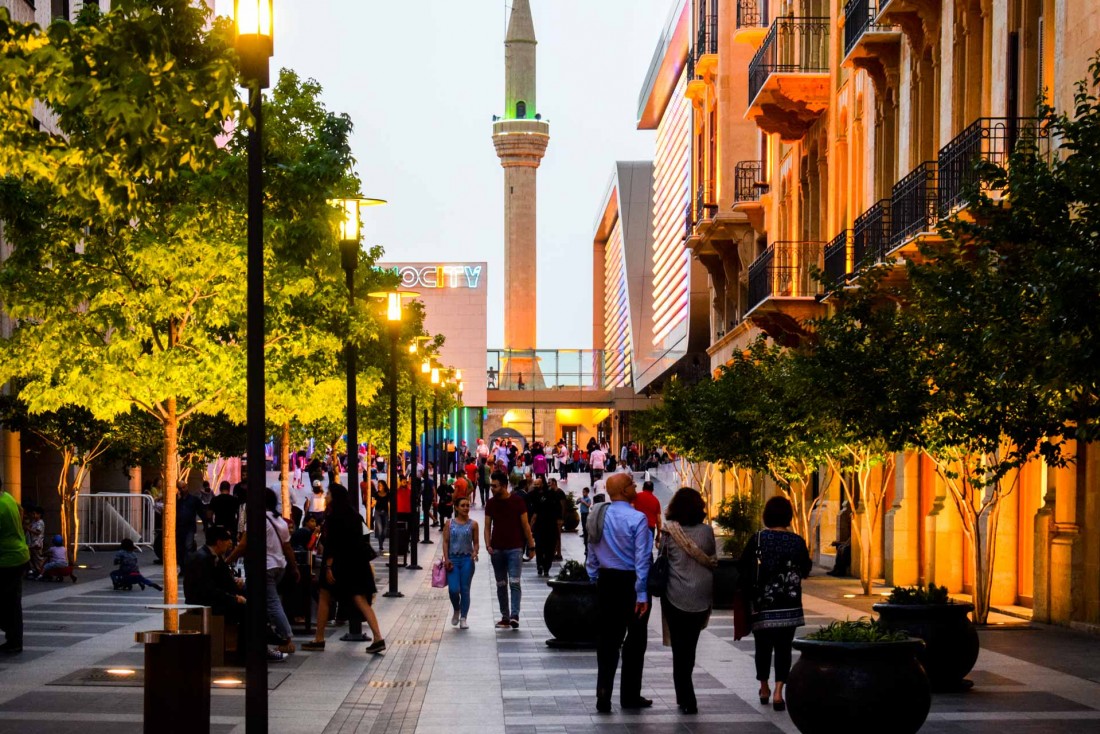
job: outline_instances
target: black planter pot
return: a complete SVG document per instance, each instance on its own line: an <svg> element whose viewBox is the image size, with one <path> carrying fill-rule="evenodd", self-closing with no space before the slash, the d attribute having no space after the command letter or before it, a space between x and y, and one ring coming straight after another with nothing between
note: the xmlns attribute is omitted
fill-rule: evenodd
<svg viewBox="0 0 1100 734"><path fill-rule="evenodd" d="M714 608L726 610L734 608L734 598L736 593L739 577L736 560L729 558L720 558L717 567L714 572Z"/></svg>
<svg viewBox="0 0 1100 734"><path fill-rule="evenodd" d="M579 526L580 522L580 516L578 511L574 508L571 510L566 511L563 517L563 532L575 532Z"/></svg>
<svg viewBox="0 0 1100 734"><path fill-rule="evenodd" d="M914 734L923 726L931 705L931 693L928 679L916 656L924 644L921 640L913 639L897 642L865 643L842 643L797 639L793 646L802 653L789 674L786 690L787 705L792 721L802 734L879 734L885 730L893 734Z"/></svg>
<svg viewBox="0 0 1100 734"><path fill-rule="evenodd" d="M598 617L597 608L596 585L588 582L548 580L547 585L552 589L545 602L543 611L544 621L553 638L546 643L552 647L579 648L594 648L596 644L596 633Z"/></svg>
<svg viewBox="0 0 1100 734"><path fill-rule="evenodd" d="M873 606L881 624L889 629L902 631L925 642L925 647L918 657L925 669L933 689L939 691L955 691L968 689L972 684L964 679L974 666L979 654L979 639L975 626L967 615L975 609L971 603L960 603L929 605L903 605L880 603Z"/></svg>

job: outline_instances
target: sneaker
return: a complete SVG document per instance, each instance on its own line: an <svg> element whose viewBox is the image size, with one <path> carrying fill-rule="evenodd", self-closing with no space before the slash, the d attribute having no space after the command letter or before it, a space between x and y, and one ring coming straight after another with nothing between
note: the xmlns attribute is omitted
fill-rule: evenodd
<svg viewBox="0 0 1100 734"><path fill-rule="evenodd" d="M366 647L365 651L369 654L382 654L386 649L386 644L384 640L380 639L375 641L370 645Z"/></svg>
<svg viewBox="0 0 1100 734"><path fill-rule="evenodd" d="M508 617L502 617L500 621L495 625L497 628L506 629L511 629L511 623Z"/></svg>
<svg viewBox="0 0 1100 734"><path fill-rule="evenodd" d="M518 629L520 625L518 616L513 616L509 621L510 627L514 629Z"/></svg>
<svg viewBox="0 0 1100 734"><path fill-rule="evenodd" d="M465 617L464 617L460 619L459 628L459 629L463 630L467 630L469 628Z"/></svg>
<svg viewBox="0 0 1100 734"><path fill-rule="evenodd" d="M288 640L277 646L276 649L283 653L287 654L291 654L295 652L296 648L292 640Z"/></svg>
<svg viewBox="0 0 1100 734"><path fill-rule="evenodd" d="M451 626L457 626L460 621L460 613L457 611L455 611L452 616L451 621Z"/></svg>
<svg viewBox="0 0 1100 734"><path fill-rule="evenodd" d="M267 662L283 662L287 659L287 655L280 651L273 649L269 648L267 654Z"/></svg>

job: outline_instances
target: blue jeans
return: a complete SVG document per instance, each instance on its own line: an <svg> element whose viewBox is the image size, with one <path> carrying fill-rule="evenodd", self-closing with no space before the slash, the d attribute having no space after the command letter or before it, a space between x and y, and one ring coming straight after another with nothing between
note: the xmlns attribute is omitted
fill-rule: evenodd
<svg viewBox="0 0 1100 734"><path fill-rule="evenodd" d="M453 609L460 613L460 617L464 619L468 616L471 602L471 588L472 580L475 570L475 566L471 555L451 555L450 558L453 568L447 575L449 593Z"/></svg>
<svg viewBox="0 0 1100 734"><path fill-rule="evenodd" d="M522 564L522 549L496 550L490 555L497 586L497 595L502 617L507 618L518 618L520 612L521 590L520 583ZM510 589L511 611L509 611L509 591Z"/></svg>
<svg viewBox="0 0 1100 734"><path fill-rule="evenodd" d="M294 637L289 621L286 616L278 590L278 584L284 575L285 569L274 568L276 569L267 569L266 576L266 604L268 621L274 626L278 636L284 640L290 640Z"/></svg>

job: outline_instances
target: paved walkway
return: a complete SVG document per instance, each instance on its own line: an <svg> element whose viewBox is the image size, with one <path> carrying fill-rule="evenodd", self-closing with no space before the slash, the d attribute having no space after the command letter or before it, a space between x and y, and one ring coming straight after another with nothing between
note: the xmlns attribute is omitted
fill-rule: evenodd
<svg viewBox="0 0 1100 734"><path fill-rule="evenodd" d="M520 630L496 631L496 591L487 559L477 565L469 630L452 629L446 591L430 588L427 559L441 551L439 543L421 547L423 571L401 571L402 599L379 599L376 606L390 648L385 656L367 658L360 643L339 643L340 628L331 630L325 653L296 653L287 663L270 666L270 730L276 734L382 734L702 734L795 732L786 714L778 714L756 701L751 639L734 643L729 613L717 612L701 638L696 679L700 714L688 718L677 713L671 682L671 652L661 645L659 610L652 615L643 694L655 700L652 710L599 715L593 710L596 667L594 652L550 650L540 612L549 590L530 562L524 565L524 594ZM157 628L160 615L147 613L143 605L158 601L154 592L113 592L101 569L83 573L79 584L37 585L26 598L27 648L22 656L0 659L0 732L67 734L127 734L141 732L142 687L76 679L112 666L141 668L143 650L132 642L134 631ZM1064 630L1016 623L981 632L983 648L967 694L937 695L924 733L995 733L1100 732L1100 641ZM816 578L807 583L807 622L812 626L862 614L868 600L844 598L856 589L852 581ZM214 690L212 731L222 734L244 734L244 691ZM567 535L562 542L565 558L584 559L579 536ZM657 495L667 502L669 490L659 486Z"/></svg>

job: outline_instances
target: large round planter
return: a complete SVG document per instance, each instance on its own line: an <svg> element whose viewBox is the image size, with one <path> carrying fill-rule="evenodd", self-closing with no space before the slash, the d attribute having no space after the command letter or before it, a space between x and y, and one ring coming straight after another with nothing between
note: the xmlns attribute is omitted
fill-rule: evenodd
<svg viewBox="0 0 1100 734"><path fill-rule="evenodd" d="M547 585L552 589L544 604L543 614L545 624L554 638L546 642L553 647L582 648L594 648L596 644L596 632L598 620L596 588L595 584L587 582L548 580Z"/></svg>
<svg viewBox="0 0 1100 734"><path fill-rule="evenodd" d="M979 653L979 639L975 626L968 615L975 608L970 603L959 603L928 605L903 605L880 603L872 607L879 615L880 624L890 629L902 631L925 642L925 647L918 657L925 669L933 689L939 691L962 690L970 687L970 683L964 680L975 664Z"/></svg>
<svg viewBox="0 0 1100 734"><path fill-rule="evenodd" d="M879 734L885 730L893 734L914 734L923 726L931 705L931 693L928 679L917 658L923 642L917 639L895 642L867 643L843 643L796 639L793 646L802 653L789 674L786 690L787 706L793 723L804 734Z"/></svg>
<svg viewBox="0 0 1100 734"><path fill-rule="evenodd" d="M575 506L571 508L567 508L563 507L563 532L575 532L579 526L580 522L580 514Z"/></svg>
<svg viewBox="0 0 1100 734"><path fill-rule="evenodd" d="M713 604L714 608L725 610L734 608L734 599L736 594L739 577L736 560L729 558L720 558L713 577L714 589L714 597Z"/></svg>

